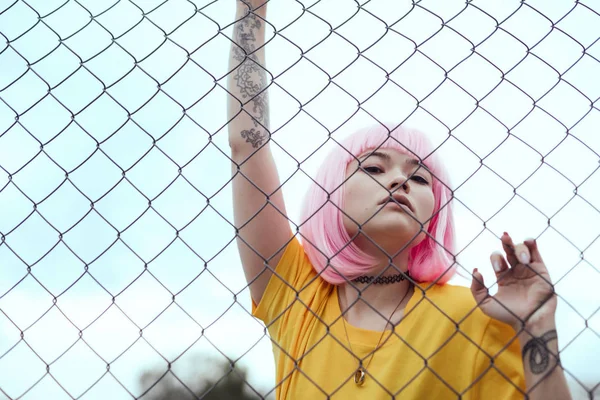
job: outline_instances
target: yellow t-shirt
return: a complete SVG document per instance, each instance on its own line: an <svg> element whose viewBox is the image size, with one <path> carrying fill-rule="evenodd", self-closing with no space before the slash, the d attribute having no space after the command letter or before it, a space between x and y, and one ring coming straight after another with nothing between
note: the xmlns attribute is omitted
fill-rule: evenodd
<svg viewBox="0 0 600 400"><path fill-rule="evenodd" d="M304 252L301 243L294 237L287 246L258 306L253 303L253 315L264 321L272 341L276 365L276 399L341 399L458 399L460 394L464 400L489 399L523 399L525 388L523 368L519 344L511 327L488 317L477 307L469 289L465 287L422 283L417 286L405 309L404 317L394 330L385 331L382 344L372 360L370 356L381 337L381 332L366 330L345 323L352 346L349 346L344 329L337 294L337 286L328 283L317 275ZM358 358L363 359L368 371L364 385L359 387L354 382L354 374L358 367Z"/></svg>

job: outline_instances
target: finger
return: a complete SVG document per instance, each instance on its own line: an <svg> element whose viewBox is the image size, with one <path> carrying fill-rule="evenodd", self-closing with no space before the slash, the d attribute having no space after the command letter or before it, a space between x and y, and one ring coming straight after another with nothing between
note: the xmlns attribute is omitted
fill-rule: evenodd
<svg viewBox="0 0 600 400"><path fill-rule="evenodd" d="M543 260L539 251L536 240L532 238L528 239L526 239L524 243L528 248L531 258L531 262L539 262L543 263Z"/></svg>
<svg viewBox="0 0 600 400"><path fill-rule="evenodd" d="M511 237L505 231L501 238L502 245L504 250L506 254L506 257L509 263L512 267L516 266L519 262L515 253L515 247Z"/></svg>
<svg viewBox="0 0 600 400"><path fill-rule="evenodd" d="M475 268L472 275L471 291L477 304L479 304L488 296L488 292L487 288L484 283L484 279L481 273Z"/></svg>
<svg viewBox="0 0 600 400"><path fill-rule="evenodd" d="M491 254L490 259L492 266L497 277L498 277L503 274L503 272L509 269L508 263L506 261L502 253L498 251L496 251Z"/></svg>
<svg viewBox="0 0 600 400"><path fill-rule="evenodd" d="M531 260L530 252L528 246L526 246L526 245L522 243L515 246L515 254L517 257L519 261L519 263L525 265L530 264Z"/></svg>

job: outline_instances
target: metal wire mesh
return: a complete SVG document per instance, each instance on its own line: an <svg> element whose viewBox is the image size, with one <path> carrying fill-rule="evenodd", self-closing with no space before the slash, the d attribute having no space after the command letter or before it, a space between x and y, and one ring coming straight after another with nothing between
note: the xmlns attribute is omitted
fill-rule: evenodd
<svg viewBox="0 0 600 400"><path fill-rule="evenodd" d="M208 388L230 376L242 377L248 396L273 397L273 366L263 360L270 352L270 342L263 328L250 317L249 295L239 267L231 207L230 163L225 112L226 51L233 26L233 1L115 0L111 2L17 0L0 2L0 193L0 398L156 398L164 381L191 398L209 398L210 391L198 390L198 365L195 354L214 353L231 366L216 374ZM600 281L599 187L600 135L600 6L593 1L555 4L540 2L413 2L320 0L312 3L274 1L268 21L274 29L267 49L271 76L273 142L286 187L305 184L320 159L312 155L337 141L344 129L351 131L358 123L389 117L421 125L450 157L463 234L457 255L461 268L480 264L487 241L510 225L552 248L548 263L563 307L560 315L561 357L575 398L592 398L600 383L596 368L600 355L600 300L595 289ZM137 381L147 365L160 372ZM250 366L248 376L238 371L239 365ZM486 182L492 193L476 190Z"/></svg>

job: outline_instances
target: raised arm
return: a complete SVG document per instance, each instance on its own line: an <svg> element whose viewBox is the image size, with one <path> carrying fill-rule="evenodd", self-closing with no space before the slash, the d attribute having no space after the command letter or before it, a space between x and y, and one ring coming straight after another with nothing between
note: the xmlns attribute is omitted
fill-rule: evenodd
<svg viewBox="0 0 600 400"><path fill-rule="evenodd" d="M258 8L264 0L236 0L237 6L236 16L229 62L231 72L228 77L228 89L231 95L228 100L229 138L232 162L234 219L238 232L237 242L244 271L253 301L258 304L261 299L272 273L281 257L285 245L291 236L282 193L279 189L280 182L270 147L269 105L267 89L269 76L266 69L264 51L266 4Z"/></svg>

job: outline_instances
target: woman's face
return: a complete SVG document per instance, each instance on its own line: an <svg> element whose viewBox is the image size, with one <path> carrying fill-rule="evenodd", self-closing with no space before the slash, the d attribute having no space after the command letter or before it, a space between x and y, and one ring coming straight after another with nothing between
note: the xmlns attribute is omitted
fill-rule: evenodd
<svg viewBox="0 0 600 400"><path fill-rule="evenodd" d="M366 150L357 157L359 161L354 160L348 164L346 171L344 214L344 225L349 235L353 238L359 231L359 224L361 233L353 240L362 250L375 255L377 247L374 242L392 256L407 246L411 249L424 239L434 208L434 198L432 186L432 175L414 155L407 155L393 149Z"/></svg>

